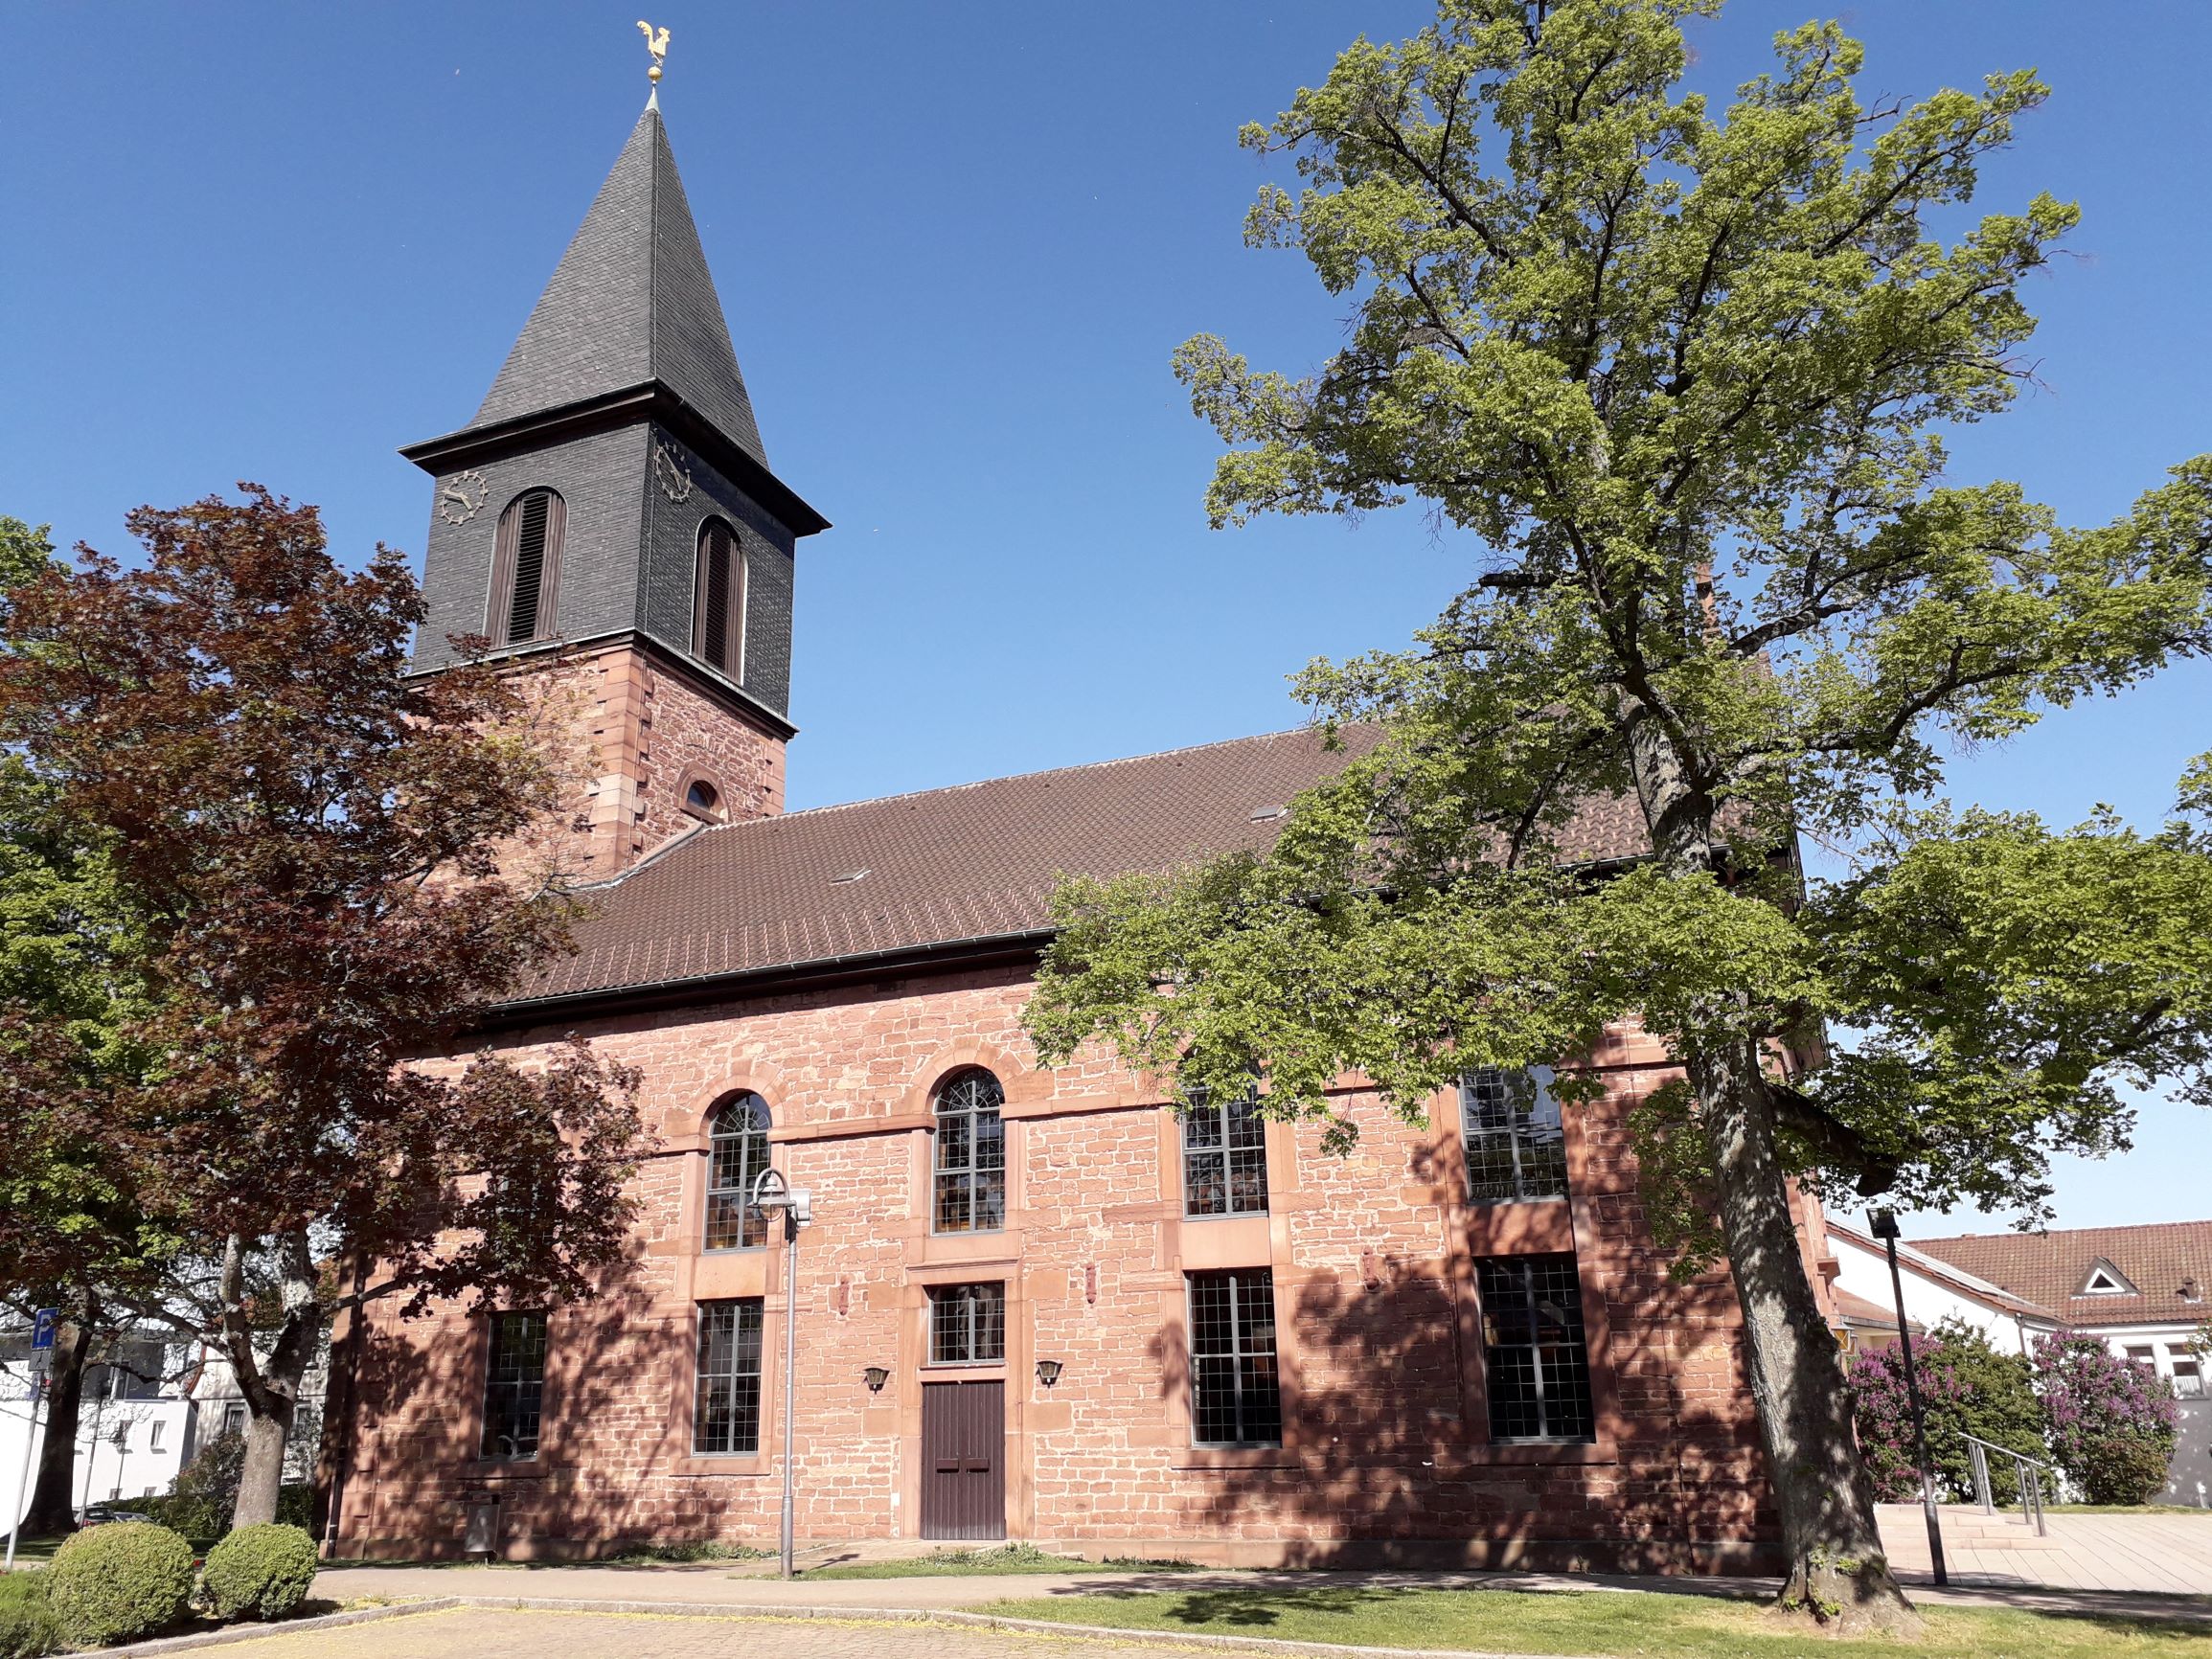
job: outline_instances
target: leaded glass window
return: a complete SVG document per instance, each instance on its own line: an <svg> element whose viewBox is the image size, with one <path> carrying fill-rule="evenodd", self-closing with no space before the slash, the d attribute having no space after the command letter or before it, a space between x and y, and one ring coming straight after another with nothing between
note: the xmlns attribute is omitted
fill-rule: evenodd
<svg viewBox="0 0 2212 1659"><path fill-rule="evenodd" d="M1519 1072L1486 1067L1462 1079L1460 1097L1470 1200L1476 1203L1563 1196L1567 1191L1564 1131L1553 1067L1538 1065Z"/></svg>
<svg viewBox="0 0 2212 1659"><path fill-rule="evenodd" d="M1266 1215L1268 1207L1265 1124L1253 1096L1218 1105L1204 1100L1187 1108L1182 1121L1186 1212L1191 1216Z"/></svg>
<svg viewBox="0 0 2212 1659"><path fill-rule="evenodd" d="M1487 1258L1477 1262L1491 1433L1494 1442L1587 1442L1593 1438L1594 1412L1575 1257L1570 1254Z"/></svg>
<svg viewBox="0 0 2212 1659"><path fill-rule="evenodd" d="M485 1403L480 1456L490 1459L529 1459L537 1454L547 1344L546 1316L540 1312L502 1312L490 1318Z"/></svg>
<svg viewBox="0 0 2212 1659"><path fill-rule="evenodd" d="M930 1363L940 1365L973 1364L1002 1362L1005 1356L1005 1290L1002 1282L936 1287L930 1290Z"/></svg>
<svg viewBox="0 0 2212 1659"><path fill-rule="evenodd" d="M695 1451L703 1454L755 1453L759 1449L761 1426L763 1300L755 1298L699 1303Z"/></svg>
<svg viewBox="0 0 2212 1659"><path fill-rule="evenodd" d="M1262 1269L1187 1275L1194 1442L1201 1445L1280 1445L1282 1423L1271 1270Z"/></svg>
<svg viewBox="0 0 2212 1659"><path fill-rule="evenodd" d="M934 1230L939 1233L989 1232L1003 1229L1005 1208L1005 1143L1001 1110L1005 1100L998 1079L980 1069L961 1073L941 1088L936 1102Z"/></svg>
<svg viewBox="0 0 2212 1659"><path fill-rule="evenodd" d="M766 1242L766 1218L750 1201L756 1181L769 1166L767 1107L758 1095L744 1092L723 1102L713 1115L709 1139L710 1154L705 1218L705 1249L716 1250L760 1247Z"/></svg>

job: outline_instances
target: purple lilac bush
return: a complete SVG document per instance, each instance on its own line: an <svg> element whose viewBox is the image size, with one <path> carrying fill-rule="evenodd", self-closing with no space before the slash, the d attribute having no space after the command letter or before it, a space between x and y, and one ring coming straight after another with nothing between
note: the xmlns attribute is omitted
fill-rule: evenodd
<svg viewBox="0 0 2212 1659"><path fill-rule="evenodd" d="M2127 1505L2144 1503L2163 1487L2176 1440L2178 1410L2171 1382L2156 1375L2152 1367L2116 1354L2098 1337L2069 1330L2038 1337L2033 1359L2038 1392L2042 1401L2052 1455L2072 1483L2091 1503Z"/></svg>

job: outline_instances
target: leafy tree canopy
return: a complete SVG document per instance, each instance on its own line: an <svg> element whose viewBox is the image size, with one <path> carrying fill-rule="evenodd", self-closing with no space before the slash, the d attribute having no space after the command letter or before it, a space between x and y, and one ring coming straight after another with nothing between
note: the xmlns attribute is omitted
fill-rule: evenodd
<svg viewBox="0 0 2212 1659"><path fill-rule="evenodd" d="M1902 1606L1883 1576L1841 1375L1793 1244L1786 1180L1913 1201L2045 1204L2049 1155L2125 1144L2124 1084L2177 1078L2201 1092L2212 1005L2212 859L2186 815L2159 833L2099 818L2071 830L1943 802L1944 758L1958 746L2005 739L2082 697L2114 693L2212 643L2212 456L2182 463L2110 524L2069 527L2016 485L1953 479L1943 434L2003 411L2026 377L2032 320L2018 293L2079 218L2045 195L1938 236L2046 88L2024 69L1909 102L1859 99L1860 48L1831 23L1778 35L1775 65L1721 108L1682 89L1685 19L1716 14L1719 0L1441 0L1435 25L1396 45L1359 40L1245 146L1293 160L1298 187L1265 187L1245 224L1253 246L1297 250L1352 314L1344 344L1302 377L1258 369L1210 334L1181 347L1174 369L1225 443L1206 502L1217 526L1265 511L1357 513L1413 501L1468 548L1469 587L1410 648L1307 669L1297 690L1349 753L1343 773L1300 800L1271 851L1176 875L1068 884L1029 1029L1048 1060L1098 1037L1191 1096L1262 1080L1266 1111L1351 1133L1332 1086L1358 1073L1408 1117L1470 1063L1519 1065L1585 1053L1608 1023L1640 1022L1684 1068L1637 1111L1645 1204L1691 1273L1724 1254L1734 1271L1798 1601ZM1833 849L1844 874L1804 890L1799 836ZM2182 807L2201 810L2212 786L2197 773ZM1847 1586L1832 1566L1876 1559Z"/></svg>

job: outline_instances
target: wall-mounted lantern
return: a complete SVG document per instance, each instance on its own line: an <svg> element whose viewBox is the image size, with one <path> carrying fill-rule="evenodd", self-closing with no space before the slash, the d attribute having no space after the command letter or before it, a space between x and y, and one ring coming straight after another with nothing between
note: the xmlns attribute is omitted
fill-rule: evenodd
<svg viewBox="0 0 2212 1659"><path fill-rule="evenodd" d="M862 1375L868 1388L872 1394L880 1393L887 1381L890 1374L886 1368L879 1366L870 1366L865 1368Z"/></svg>
<svg viewBox="0 0 2212 1659"><path fill-rule="evenodd" d="M1038 1382L1047 1389L1054 1387L1060 1378L1063 1368L1061 1362L1056 1359L1041 1359L1037 1362L1036 1373Z"/></svg>

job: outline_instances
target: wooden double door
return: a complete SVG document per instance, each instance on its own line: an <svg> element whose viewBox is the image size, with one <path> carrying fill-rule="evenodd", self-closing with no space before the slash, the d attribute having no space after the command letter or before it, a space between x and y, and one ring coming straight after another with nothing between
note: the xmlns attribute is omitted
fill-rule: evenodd
<svg viewBox="0 0 2212 1659"><path fill-rule="evenodd" d="M1006 1537L1004 1452L1005 1439L1004 1381L927 1382L923 1389L921 1530L924 1539L992 1540Z"/></svg>

